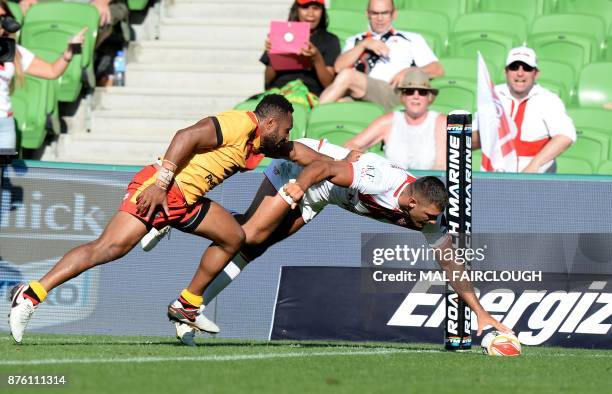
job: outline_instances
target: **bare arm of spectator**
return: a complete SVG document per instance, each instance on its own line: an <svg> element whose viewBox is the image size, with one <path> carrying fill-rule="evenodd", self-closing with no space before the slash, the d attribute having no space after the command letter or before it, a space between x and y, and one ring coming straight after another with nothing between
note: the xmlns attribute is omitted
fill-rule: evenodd
<svg viewBox="0 0 612 394"><path fill-rule="evenodd" d="M68 47L60 57L54 63L49 63L35 56L31 64L25 71L27 74L38 77L48 79L55 79L62 75L65 71L73 57L73 53L70 44ZM82 44L84 40L84 34L87 30L87 26L69 40L69 44L75 43Z"/></svg>
<svg viewBox="0 0 612 394"><path fill-rule="evenodd" d="M316 46L309 41L307 47L302 50L302 55L308 58L310 58L316 73L319 81L324 88L330 85L333 81L335 75L334 68L326 65L323 56Z"/></svg>
<svg viewBox="0 0 612 394"><path fill-rule="evenodd" d="M434 164L432 169L437 170L446 170L446 155L447 137L446 128L447 118L445 114L440 114L437 119L435 127L434 134L436 146L435 159Z"/></svg>
<svg viewBox="0 0 612 394"><path fill-rule="evenodd" d="M573 143L572 139L564 135L554 135L551 139L523 170L523 172L530 173L537 173L540 167L544 164L556 158L568 148Z"/></svg>
<svg viewBox="0 0 612 394"><path fill-rule="evenodd" d="M344 69L352 67L365 50L370 50L380 56L386 57L389 53L389 48L384 42L370 38L360 41L360 42L352 48L339 55L334 65L336 73L337 73Z"/></svg>
<svg viewBox="0 0 612 394"><path fill-rule="evenodd" d="M473 130L472 137L472 150L477 150L481 148L480 137L479 139L479 134L478 130Z"/></svg>
<svg viewBox="0 0 612 394"><path fill-rule="evenodd" d="M92 0L91 2L97 9L100 15L99 26L103 26L111 22L111 14L109 5L111 0Z"/></svg>
<svg viewBox="0 0 612 394"><path fill-rule="evenodd" d="M384 140L387 137L391 130L393 119L393 113L388 113L376 119L363 131L349 140L344 145L345 147L353 150L364 151Z"/></svg>
<svg viewBox="0 0 612 394"><path fill-rule="evenodd" d="M38 0L22 0L19 2L19 6L21 10L23 15L25 15L30 6L38 3Z"/></svg>

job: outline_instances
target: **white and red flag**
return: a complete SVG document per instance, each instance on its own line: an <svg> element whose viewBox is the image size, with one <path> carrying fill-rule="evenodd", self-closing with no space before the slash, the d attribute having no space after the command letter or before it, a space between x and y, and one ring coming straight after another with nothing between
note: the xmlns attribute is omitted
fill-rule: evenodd
<svg viewBox="0 0 612 394"><path fill-rule="evenodd" d="M485 62L482 56L478 51L477 109L478 115L478 128L482 152L481 170L489 172L518 172L518 160L514 141L517 135L517 131L515 123L506 113L495 91Z"/></svg>

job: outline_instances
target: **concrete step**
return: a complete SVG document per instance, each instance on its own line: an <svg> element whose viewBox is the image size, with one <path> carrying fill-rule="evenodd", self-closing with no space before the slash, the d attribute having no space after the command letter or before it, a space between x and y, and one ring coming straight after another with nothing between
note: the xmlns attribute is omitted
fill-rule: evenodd
<svg viewBox="0 0 612 394"><path fill-rule="evenodd" d="M130 44L128 55L128 62L148 63L152 64L165 62L170 60L175 64L214 64L222 58L224 64L258 64L259 59L264 50L262 43L261 48L250 48L242 45L234 48L228 48L224 43L218 43L215 45L192 42L141 41Z"/></svg>
<svg viewBox="0 0 612 394"><path fill-rule="evenodd" d="M178 111L196 113L216 113L230 109L248 97L231 95L232 92L209 92L205 94L200 91L157 89L118 87L110 88L97 88L94 93L93 104L95 110L146 110L161 113Z"/></svg>
<svg viewBox="0 0 612 394"><path fill-rule="evenodd" d="M90 135L107 135L132 136L135 138L139 138L145 141L153 138L170 141L171 136L177 131L193 124L205 117L214 114L204 112L200 113L168 111L159 112L140 109L134 110L96 110L92 111Z"/></svg>
<svg viewBox="0 0 612 394"><path fill-rule="evenodd" d="M229 95L236 96L248 96L263 91L264 66L256 64L247 66L239 65L214 65L194 66L171 64L149 64L133 63L127 65L126 76L126 86L136 88L168 89L173 90L177 89L198 90L205 94L209 92L225 92Z"/></svg>
<svg viewBox="0 0 612 394"><path fill-rule="evenodd" d="M207 2L186 0L175 2L166 2L166 7L163 14L168 17L205 17L209 18L226 17L230 15L236 18L255 19L261 19L266 21L275 20L286 20L290 9L290 2L267 3L255 2L242 2L233 0L220 2Z"/></svg>
<svg viewBox="0 0 612 394"><path fill-rule="evenodd" d="M87 163L123 165L145 165L154 162L159 156L164 154L169 144L169 140L143 139L121 136L102 136L78 133L61 135L59 140L43 154L42 160Z"/></svg>
<svg viewBox="0 0 612 394"><path fill-rule="evenodd" d="M269 20L239 20L234 18L220 19L188 18L163 18L160 27L160 40L164 41L195 42L202 44L224 43L231 47L237 45L245 46L253 48L263 48L266 36L269 29Z"/></svg>

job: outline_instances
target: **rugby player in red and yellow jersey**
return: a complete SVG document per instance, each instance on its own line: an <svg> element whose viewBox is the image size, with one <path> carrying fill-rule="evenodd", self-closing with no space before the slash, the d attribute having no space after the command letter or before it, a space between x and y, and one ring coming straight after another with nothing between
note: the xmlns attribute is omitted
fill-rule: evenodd
<svg viewBox="0 0 612 394"><path fill-rule="evenodd" d="M168 316L174 321L184 323L203 331L218 332L218 326L201 317L199 310L204 289L240 249L245 239L244 231L231 214L218 204L205 197L206 193L236 172L255 168L263 156L284 157L304 165L316 160L332 160L299 143L292 143L287 140L292 124L292 105L281 95L269 95L262 100L253 112L231 111L208 117L176 133L162 160L141 170L132 179L120 208L98 239L72 249L40 280L17 285L12 289L9 319L11 334L16 342L21 342L24 331L36 307L46 298L47 292L93 267L118 259L128 253L152 227L162 228L168 225L214 241L203 254L198 268L190 284L168 308Z"/></svg>

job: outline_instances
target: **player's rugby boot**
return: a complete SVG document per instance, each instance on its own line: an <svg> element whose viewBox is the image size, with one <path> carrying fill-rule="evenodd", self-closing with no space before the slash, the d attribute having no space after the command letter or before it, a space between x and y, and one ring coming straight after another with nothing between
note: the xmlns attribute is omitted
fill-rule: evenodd
<svg viewBox="0 0 612 394"><path fill-rule="evenodd" d="M16 343L21 343L24 332L37 306L35 306L30 298L24 297L23 292L28 289L28 285L24 283L21 283L12 288L11 293L11 308L8 316L11 335Z"/></svg>
<svg viewBox="0 0 612 394"><path fill-rule="evenodd" d="M218 326L213 322L206 318L203 314L204 307L194 308L185 307L179 300L176 300L168 306L167 316L172 321L186 324L198 330L213 334L217 334L220 330Z"/></svg>
<svg viewBox="0 0 612 394"><path fill-rule="evenodd" d="M166 226L159 230L153 228L141 239L140 243L143 250L147 252L153 249L165 236L169 236L171 228L170 226Z"/></svg>

